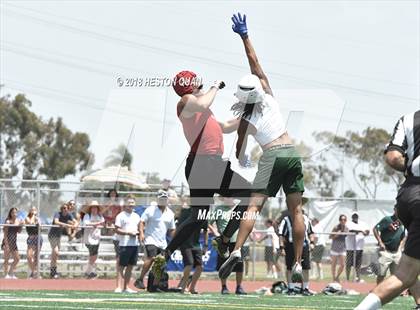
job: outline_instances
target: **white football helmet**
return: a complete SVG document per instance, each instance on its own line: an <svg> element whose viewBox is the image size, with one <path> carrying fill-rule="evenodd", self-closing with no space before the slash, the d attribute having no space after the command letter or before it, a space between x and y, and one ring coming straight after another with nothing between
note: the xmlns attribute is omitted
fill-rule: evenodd
<svg viewBox="0 0 420 310"><path fill-rule="evenodd" d="M234 94L240 102L248 104L253 104L264 101L265 93L262 87L261 83L259 79L256 75L252 74L248 74L241 78L238 84L238 88L236 93Z"/></svg>

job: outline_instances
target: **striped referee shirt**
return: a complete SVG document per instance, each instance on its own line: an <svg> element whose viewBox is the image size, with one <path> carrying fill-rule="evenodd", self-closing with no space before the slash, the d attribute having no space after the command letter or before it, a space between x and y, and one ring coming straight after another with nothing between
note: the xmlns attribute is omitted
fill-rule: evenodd
<svg viewBox="0 0 420 310"><path fill-rule="evenodd" d="M288 243L293 243L292 226L292 221L290 216L285 216L281 222L279 226L279 235L283 236ZM307 216L303 214L305 227L304 245L309 245L310 241L309 236L314 233L313 230L311 222Z"/></svg>
<svg viewBox="0 0 420 310"><path fill-rule="evenodd" d="M407 166L406 175L414 177L420 177L420 110L415 112L402 116L398 121L394 129L390 142L387 146L385 153L392 150L396 150L402 153L407 159Z"/></svg>

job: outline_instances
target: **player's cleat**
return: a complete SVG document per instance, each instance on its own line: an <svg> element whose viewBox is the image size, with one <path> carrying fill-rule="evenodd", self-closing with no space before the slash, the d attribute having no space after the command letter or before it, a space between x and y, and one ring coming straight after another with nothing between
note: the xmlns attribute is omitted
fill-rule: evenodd
<svg viewBox="0 0 420 310"><path fill-rule="evenodd" d="M224 243L223 241L223 237L221 236L217 236L219 237L215 237L212 241L212 245L216 250L219 256L226 259L227 258L229 257L229 247L228 243Z"/></svg>
<svg viewBox="0 0 420 310"><path fill-rule="evenodd" d="M219 270L219 278L223 280L228 278L233 269L237 263L241 261L241 252L239 248L238 250L232 251L232 252L229 257L222 265Z"/></svg>
<svg viewBox="0 0 420 310"><path fill-rule="evenodd" d="M200 293L194 290L193 290L189 292L191 293L189 294L197 295Z"/></svg>
<svg viewBox="0 0 420 310"><path fill-rule="evenodd" d="M145 284L144 286L143 280L139 279L136 279L134 283L134 286L139 289L146 289Z"/></svg>
<svg viewBox="0 0 420 310"><path fill-rule="evenodd" d="M151 270L155 278L156 278L159 282L162 275L164 269L166 265L166 260L164 255L160 254L156 256L153 263L152 270Z"/></svg>
<svg viewBox="0 0 420 310"><path fill-rule="evenodd" d="M286 293L287 295L292 296L296 295L296 293L294 289L293 288L289 288Z"/></svg>
<svg viewBox="0 0 420 310"><path fill-rule="evenodd" d="M227 295L230 294L230 293L227 287L226 286L222 286L221 294L223 295Z"/></svg>
<svg viewBox="0 0 420 310"><path fill-rule="evenodd" d="M114 291L114 293L122 293L123 291L121 288L117 287Z"/></svg>
<svg viewBox="0 0 420 310"><path fill-rule="evenodd" d="M300 264L296 262L292 269L292 274L291 278L292 282L296 283L297 282L302 282L303 280L302 268L301 264Z"/></svg>
<svg viewBox="0 0 420 310"><path fill-rule="evenodd" d="M237 295L247 295L247 294L242 287L243 286L237 286L235 293Z"/></svg>
<svg viewBox="0 0 420 310"><path fill-rule="evenodd" d="M301 290L301 294L304 296L312 296L315 294L313 293L307 288Z"/></svg>
<svg viewBox="0 0 420 310"><path fill-rule="evenodd" d="M88 274L87 277L89 279L93 279L97 278L97 274L93 272L92 272Z"/></svg>
<svg viewBox="0 0 420 310"><path fill-rule="evenodd" d="M156 287L153 287L149 289L148 292L153 293L162 293L165 292L160 289L161 288Z"/></svg>

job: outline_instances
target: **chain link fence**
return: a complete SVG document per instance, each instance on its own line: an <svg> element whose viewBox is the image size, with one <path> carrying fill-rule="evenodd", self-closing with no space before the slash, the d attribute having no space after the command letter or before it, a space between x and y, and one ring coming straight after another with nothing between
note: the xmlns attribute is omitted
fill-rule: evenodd
<svg viewBox="0 0 420 310"><path fill-rule="evenodd" d="M114 201L110 201L105 190L82 190L79 183L44 183L40 182L24 183L3 182L0 188L0 238L2 245L0 256L3 277L11 278L66 277L114 277L115 273L116 256L113 239L114 235L111 224L107 222L108 210L103 214L104 224L96 229L85 225L79 212L86 203L95 200L101 205L120 205L120 200L130 193L136 196L137 211L141 212L155 200L156 192L152 191L134 192L119 192L120 196ZM378 250L377 242L372 233L372 229L384 216L392 213L393 201L379 201L312 198L304 206L306 215L311 219L318 218L318 223L314 225L313 244L309 244L309 276L312 281L362 281L373 282L386 271L393 268L401 252L390 253ZM285 212L284 200L275 198L271 202L271 208L263 212L256 224L256 228L242 249L245 278L254 280L265 279L287 279L286 270L286 257L279 244L270 243L266 237L273 234L263 225L270 216L277 225ZM343 229L336 229L339 224L339 217L344 214L349 221L353 213L357 213L368 231L368 235ZM74 208L66 211L73 216L66 220L68 227L54 226L54 220L64 203L74 199ZM9 211L17 207L16 214L18 226L8 222ZM37 222L32 222L26 218L31 209L37 212ZM89 235L95 235L98 242L89 242ZM205 275L216 278L216 271Z"/></svg>

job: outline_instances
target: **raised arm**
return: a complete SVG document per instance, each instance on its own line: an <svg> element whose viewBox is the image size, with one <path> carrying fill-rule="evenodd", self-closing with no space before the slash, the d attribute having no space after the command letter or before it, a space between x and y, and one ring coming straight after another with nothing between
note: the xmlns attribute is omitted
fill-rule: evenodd
<svg viewBox="0 0 420 310"><path fill-rule="evenodd" d="M264 90L267 94L273 95L268 79L263 70L258 60L256 53L250 40L248 34L247 26L246 21L246 15L242 16L239 12L236 16L235 13L232 18L233 25L232 26L233 31L237 33L241 36L250 68L252 74L256 75L260 80L261 83Z"/></svg>
<svg viewBox="0 0 420 310"><path fill-rule="evenodd" d="M216 81L214 85L205 93L203 95L197 96L191 94L187 94L182 97L178 105L179 114L184 113L184 117L192 117L187 115L189 114L199 112L203 112L211 106L214 100L218 90L225 87L225 83L222 81Z"/></svg>
<svg viewBox="0 0 420 310"><path fill-rule="evenodd" d="M239 126L240 120L241 119L235 118L232 119L224 122L218 122L221 128L222 128L222 132L226 134L227 133L231 133L237 130Z"/></svg>

